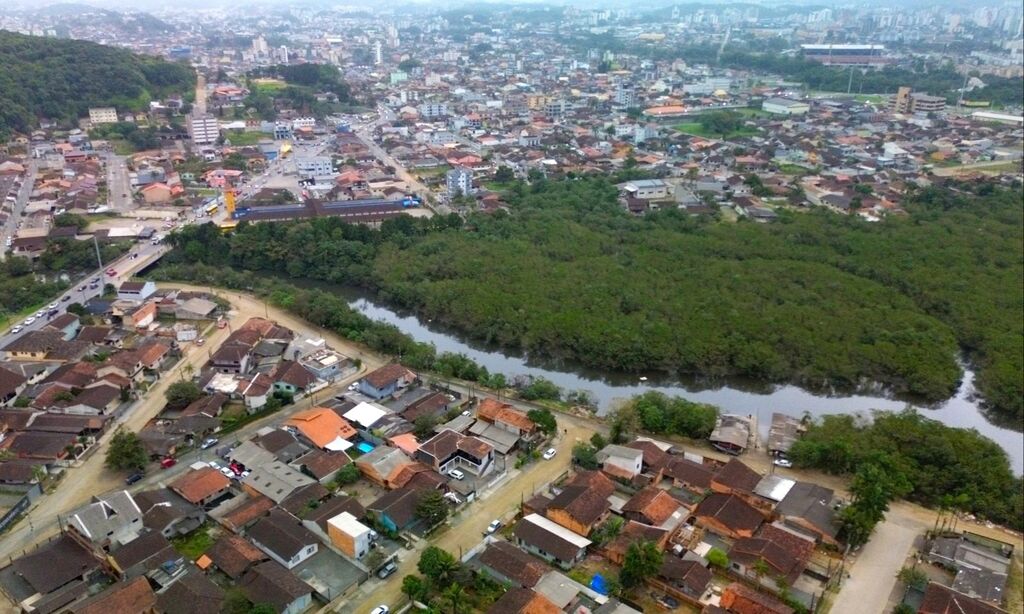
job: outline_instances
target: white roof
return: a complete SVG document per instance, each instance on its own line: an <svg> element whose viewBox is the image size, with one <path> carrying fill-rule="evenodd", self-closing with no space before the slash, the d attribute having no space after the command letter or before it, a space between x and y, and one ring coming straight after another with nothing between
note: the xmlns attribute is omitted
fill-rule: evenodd
<svg viewBox="0 0 1024 614"><path fill-rule="evenodd" d="M590 540L575 533L535 513L532 513L523 519L544 529L571 543L579 548L585 548L592 543Z"/></svg>
<svg viewBox="0 0 1024 614"><path fill-rule="evenodd" d="M206 385L207 390L229 394L234 393L238 386L237 379L233 375L222 373L216 373Z"/></svg>
<svg viewBox="0 0 1024 614"><path fill-rule="evenodd" d="M349 441L339 436L324 446L327 450L336 451L344 451L350 448L354 445Z"/></svg>
<svg viewBox="0 0 1024 614"><path fill-rule="evenodd" d="M353 537L357 537L370 532L370 528L358 521L353 515L348 512L342 512L336 516L328 519L327 524Z"/></svg>
<svg viewBox="0 0 1024 614"><path fill-rule="evenodd" d="M754 493L763 497L777 502L782 501L796 483L794 480L782 477L776 474L770 474L763 477L759 483L755 486Z"/></svg>
<svg viewBox="0 0 1024 614"><path fill-rule="evenodd" d="M366 402L361 402L343 415L346 420L357 423L366 428L370 427L388 412L376 405Z"/></svg>

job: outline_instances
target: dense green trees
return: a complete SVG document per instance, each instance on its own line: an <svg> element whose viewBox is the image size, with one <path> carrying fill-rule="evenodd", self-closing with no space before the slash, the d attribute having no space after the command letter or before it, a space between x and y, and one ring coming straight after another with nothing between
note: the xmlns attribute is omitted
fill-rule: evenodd
<svg viewBox="0 0 1024 614"><path fill-rule="evenodd" d="M620 583L624 589L632 589L642 584L645 579L657 574L661 566L664 554L655 543L648 541L639 541L631 544L627 550L620 576Z"/></svg>
<svg viewBox="0 0 1024 614"><path fill-rule="evenodd" d="M575 181L539 180L529 185L514 183L506 193L512 214L472 215L464 230L456 215L419 220L404 217L386 221L378 231L333 220L241 226L227 238L212 228L191 229L170 238L179 249L170 259L189 266L183 275L203 275L196 263L364 286L394 305L410 309L488 342L555 359L571 359L592 367L622 371L661 370L713 378L743 376L765 381L793 381L811 389L851 391L878 382L891 391L929 401L945 400L955 390L961 375L956 356L961 349L979 365L977 385L996 411L1019 424L1024 413L1024 299L1018 291L1023 275L1024 216L1020 207L1021 191L983 184L923 190L908 199L909 216L875 224L826 212L781 213L778 224L726 224L694 219L672 209L638 219L626 215L616 203L617 190L606 178L587 178ZM394 330L369 323L327 293L282 291L273 301L419 367L443 363L430 346L412 343ZM462 361L466 378L484 382L485 373ZM535 398L551 398L542 383L527 392Z"/></svg>
<svg viewBox="0 0 1024 614"><path fill-rule="evenodd" d="M719 413L716 406L691 402L677 397L671 398L657 391L651 391L633 398L618 408L615 414L615 422L621 425L625 422L637 424L645 431L656 434L674 434L696 439L706 439L714 428Z"/></svg>
<svg viewBox="0 0 1024 614"><path fill-rule="evenodd" d="M165 392L168 408L176 410L182 409L203 396L203 394L199 387L192 381L179 381L171 384Z"/></svg>
<svg viewBox="0 0 1024 614"><path fill-rule="evenodd" d="M184 93L194 88L195 74L186 64L171 63L154 57L136 55L126 50L83 41L26 36L3 30L0 34L0 64L5 68L0 74L0 135L9 135L12 131L25 132L35 126L39 117L46 117L71 124L80 117L86 116L89 107L114 106L121 110L146 110L151 99L174 93Z"/></svg>
<svg viewBox="0 0 1024 614"><path fill-rule="evenodd" d="M138 470L144 468L149 459L142 440L135 433L119 428L112 437L108 446L105 459L105 467L114 470Z"/></svg>
<svg viewBox="0 0 1024 614"><path fill-rule="evenodd" d="M972 430L949 427L911 411L898 413L878 412L870 422L848 415L829 415L811 423L804 437L793 446L788 454L797 466L815 468L831 473L855 476L851 490L859 499L869 501L844 514L844 527L849 527L856 534L869 529L885 510L880 501L902 496L929 506L961 509L1018 529L1024 526L1024 483L1012 473L1006 453L995 443Z"/></svg>

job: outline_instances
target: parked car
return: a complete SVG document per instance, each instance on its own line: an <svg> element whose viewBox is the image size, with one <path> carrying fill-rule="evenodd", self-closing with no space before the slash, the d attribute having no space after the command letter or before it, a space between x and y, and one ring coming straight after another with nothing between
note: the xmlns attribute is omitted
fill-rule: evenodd
<svg viewBox="0 0 1024 614"><path fill-rule="evenodd" d="M463 480L465 476L462 472L456 469L452 469L447 472L447 475L456 480Z"/></svg>
<svg viewBox="0 0 1024 614"><path fill-rule="evenodd" d="M548 450L544 452L543 457L545 460L549 460L553 458L557 453L557 450L554 448L549 448Z"/></svg>
<svg viewBox="0 0 1024 614"><path fill-rule="evenodd" d="M792 463L789 459L783 458L778 458L773 461L773 464L776 466L786 468L792 468Z"/></svg>
<svg viewBox="0 0 1024 614"><path fill-rule="evenodd" d="M219 443L219 438L206 438L202 443L200 447L203 450L209 449Z"/></svg>
<svg viewBox="0 0 1024 614"><path fill-rule="evenodd" d="M670 610L673 610L679 607L679 602L671 596L665 595L657 597L657 601L659 605Z"/></svg>
<svg viewBox="0 0 1024 614"><path fill-rule="evenodd" d="M205 338L199 337L195 342L196 345L199 346L203 346L205 343Z"/></svg>
<svg viewBox="0 0 1024 614"><path fill-rule="evenodd" d="M128 485L132 485L140 481L144 477L144 473L138 472L128 476L124 482Z"/></svg>
<svg viewBox="0 0 1024 614"><path fill-rule="evenodd" d="M221 467L220 471L225 477L232 478L237 478L237 476L230 468L226 467Z"/></svg>
<svg viewBox="0 0 1024 614"><path fill-rule="evenodd" d="M502 524L500 520L494 519L488 526L484 534L485 536L490 535L494 533L501 528Z"/></svg>
<svg viewBox="0 0 1024 614"><path fill-rule="evenodd" d="M161 460L160 464L163 469L167 469L177 464L177 460L172 457L168 457Z"/></svg>
<svg viewBox="0 0 1024 614"><path fill-rule="evenodd" d="M388 606L384 605L379 605L372 610L369 614L389 614L390 610Z"/></svg>
<svg viewBox="0 0 1024 614"><path fill-rule="evenodd" d="M393 561L389 562L377 572L377 576L382 579L386 578L391 575L397 571L397 567Z"/></svg>
<svg viewBox="0 0 1024 614"><path fill-rule="evenodd" d="M208 466L219 471L223 469L222 465L215 461L208 461Z"/></svg>

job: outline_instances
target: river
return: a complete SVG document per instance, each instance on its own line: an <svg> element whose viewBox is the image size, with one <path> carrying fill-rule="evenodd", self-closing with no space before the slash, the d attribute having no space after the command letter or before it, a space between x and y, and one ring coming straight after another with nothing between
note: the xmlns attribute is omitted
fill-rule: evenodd
<svg viewBox="0 0 1024 614"><path fill-rule="evenodd" d="M445 328L422 320L413 314L400 314L362 294L347 289L342 291L349 299L350 306L371 318L392 324L418 341L432 343L438 350L464 354L490 371L508 376L527 375L546 378L566 391L587 390L595 398L602 414L618 399L624 399L653 389L669 395L718 406L723 412L756 416L762 437L766 439L772 412L779 412L799 417L806 412L813 416L844 413L868 413L872 410L900 410L912 404L924 415L950 426L975 429L1001 446L1008 454L1015 474L1024 473L1024 441L1021 433L994 424L985 417L974 394L973 383L974 373L966 368L960 387L952 398L933 406L921 406L888 397L864 395L819 395L793 385L717 385L711 388L692 382L666 381L653 374L648 374L648 381L640 381L639 376L617 373L608 373L532 360L508 351L478 343Z"/></svg>

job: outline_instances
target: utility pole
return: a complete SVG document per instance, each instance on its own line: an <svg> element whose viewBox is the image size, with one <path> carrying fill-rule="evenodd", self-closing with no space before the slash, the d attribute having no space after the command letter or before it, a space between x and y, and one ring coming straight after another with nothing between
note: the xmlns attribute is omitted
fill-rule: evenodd
<svg viewBox="0 0 1024 614"><path fill-rule="evenodd" d="M93 241L97 259L99 269L102 273L103 265L101 255L97 240L95 234L93 234Z"/></svg>

